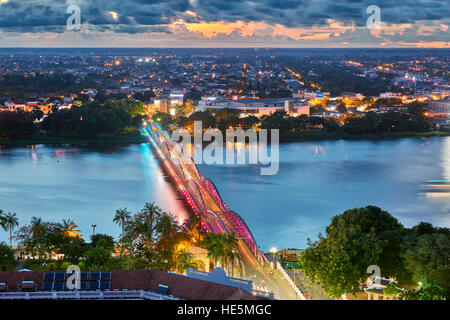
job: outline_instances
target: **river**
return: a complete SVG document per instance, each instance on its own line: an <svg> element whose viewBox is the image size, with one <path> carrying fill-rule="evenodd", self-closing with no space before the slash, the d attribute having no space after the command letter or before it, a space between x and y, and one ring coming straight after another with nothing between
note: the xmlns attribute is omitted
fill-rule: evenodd
<svg viewBox="0 0 450 320"><path fill-rule="evenodd" d="M376 205L388 211L406 226L410 227L421 221L430 222L438 226L450 227L450 193L426 193L422 187L430 180L450 180L450 137L444 138L384 140L380 141L330 141L289 143L280 145L280 165L278 174L270 176L261 176L258 165L199 165L200 171L214 182L228 206L244 218L262 249L266 250L274 246L278 248L305 248L308 238L315 239L319 232L323 233L331 218L349 208L371 205ZM84 237L88 238L92 231L91 225L97 225L96 232L117 235L121 230L112 221L115 209L125 207L134 212L140 210L147 201L155 201L165 210L174 214L180 223L187 217L186 208L163 174L155 157L148 144L117 146L72 146L56 147L41 145L26 147L1 147L0 152L0 209L17 213L21 224L29 223L32 216L41 217L45 220L59 222L63 219L72 219L78 224ZM8 240L8 233L0 231L0 241Z"/></svg>

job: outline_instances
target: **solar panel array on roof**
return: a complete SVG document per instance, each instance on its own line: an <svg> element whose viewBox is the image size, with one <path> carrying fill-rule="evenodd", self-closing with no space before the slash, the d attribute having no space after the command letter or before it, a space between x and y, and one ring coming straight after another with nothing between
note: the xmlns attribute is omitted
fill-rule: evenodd
<svg viewBox="0 0 450 320"><path fill-rule="evenodd" d="M54 279L54 274L53 272L51 273L45 273L44 275L44 279L42 280L47 281L53 281Z"/></svg>
<svg viewBox="0 0 450 320"><path fill-rule="evenodd" d="M57 291L64 291L65 287L65 282L53 282L53 286L52 290Z"/></svg>
<svg viewBox="0 0 450 320"><path fill-rule="evenodd" d="M81 272L80 277L81 282L81 286L80 290L86 291L87 290L109 290L111 286L111 272ZM42 291L60 291L69 290L66 285L66 280L74 273L54 272L48 272L44 274Z"/></svg>
<svg viewBox="0 0 450 320"><path fill-rule="evenodd" d="M102 281L104 282L100 282L100 290L109 290L111 285L110 282L108 282Z"/></svg>
<svg viewBox="0 0 450 320"><path fill-rule="evenodd" d="M101 272L101 276L100 277L101 281L110 281L111 279L111 272Z"/></svg>
<svg viewBox="0 0 450 320"><path fill-rule="evenodd" d="M66 279L65 276L66 274L63 272L55 272L54 276L54 280L57 281L64 281Z"/></svg>
<svg viewBox="0 0 450 320"><path fill-rule="evenodd" d="M81 290L83 291L87 291L89 286L89 282L81 282Z"/></svg>
<svg viewBox="0 0 450 320"><path fill-rule="evenodd" d="M98 281L90 281L89 284L88 290L95 290L99 289L100 286Z"/></svg>
<svg viewBox="0 0 450 320"><path fill-rule="evenodd" d="M102 273L98 272L91 272L90 275L90 279L91 281L96 280L100 280L100 274Z"/></svg>

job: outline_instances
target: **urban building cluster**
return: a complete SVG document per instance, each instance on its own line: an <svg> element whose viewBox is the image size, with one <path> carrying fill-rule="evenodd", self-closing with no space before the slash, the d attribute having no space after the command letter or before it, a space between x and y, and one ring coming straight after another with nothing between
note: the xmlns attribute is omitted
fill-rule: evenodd
<svg viewBox="0 0 450 320"><path fill-rule="evenodd" d="M291 116L308 115L341 118L349 114L356 116L368 111L383 112L408 112L405 104L415 101L426 102L424 115L435 119L440 124L447 124L450 112L450 81L448 75L448 56L438 54L417 58L414 54L395 56L379 57L368 52L360 59L347 59L348 54L340 53L324 58L318 53L307 55L290 55L286 52L276 55L269 51L223 51L210 49L205 51L179 50L160 50L122 53L91 49L84 51L67 52L61 51L36 54L19 51L15 54L2 55L0 63L0 111L31 111L38 108L46 115L55 109L70 109L102 97L127 98L143 101L149 113L158 111L175 116L183 112L188 115L196 111L210 111L214 113L223 108L239 110L241 117L266 115L283 110ZM363 92L358 90L360 81L377 86L378 92ZM349 76L348 80L330 82L334 76L341 72ZM375 104L377 100L387 102Z"/></svg>

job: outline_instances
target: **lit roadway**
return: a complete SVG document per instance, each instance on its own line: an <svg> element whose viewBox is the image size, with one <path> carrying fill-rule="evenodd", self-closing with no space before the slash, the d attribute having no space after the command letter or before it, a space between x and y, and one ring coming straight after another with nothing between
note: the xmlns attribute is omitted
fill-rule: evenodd
<svg viewBox="0 0 450 320"><path fill-rule="evenodd" d="M256 284L260 284L263 280L268 290L274 292L276 299L289 300L301 299L296 294L287 281L284 279L282 274L276 269L273 276L270 275L271 267L262 268L252 253L239 237L238 250L245 268L245 277L247 280L251 280ZM205 200L205 204L208 210L216 212L220 216L221 216L220 209L210 197L210 195L202 192L203 198ZM221 217L228 229L228 230L232 229L227 220Z"/></svg>
<svg viewBox="0 0 450 320"><path fill-rule="evenodd" d="M150 141L167 172L172 178L188 204L195 212L208 212L209 216L205 217L204 220L215 232L219 232L223 231L229 233L234 232L235 227L232 222L226 216L220 199L214 198L199 181L203 178L197 170L195 164L175 164L169 159L173 159L173 153L168 150L172 147L166 147L162 145L168 145L169 141L164 137L158 134L154 136L155 130L150 131L144 127L144 131L148 136ZM254 242L255 248L257 252L252 252L247 241L238 235L238 252L244 267L245 279L252 280L254 284L260 285L263 280L268 291L274 293L276 299L299 299L299 298L287 281L277 269L274 274L270 275L270 268L266 267L258 261L258 257L262 257Z"/></svg>

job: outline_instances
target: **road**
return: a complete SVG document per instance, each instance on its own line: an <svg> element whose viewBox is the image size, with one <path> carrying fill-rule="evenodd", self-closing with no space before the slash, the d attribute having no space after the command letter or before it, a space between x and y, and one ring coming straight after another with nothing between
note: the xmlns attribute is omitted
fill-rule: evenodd
<svg viewBox="0 0 450 320"><path fill-rule="evenodd" d="M219 199L214 200L207 190L199 185L198 181L203 178L196 168L195 164L189 164L173 165L171 158L174 155L164 154L152 137L151 141L154 147L158 148L158 153L167 167L169 172L177 182L178 186L187 191L190 197L196 204L198 208L202 208L216 215L217 219L209 223L220 223L222 221L227 232L231 233L234 229L233 222L228 219L223 211L223 204L217 202ZM291 300L299 299L299 298L288 282L278 270L273 271L263 265L261 265L257 258L260 254L252 251L244 240L238 237L238 251L244 266L244 278L247 280L252 280L257 287L263 283L269 292L273 292L276 299ZM218 230L224 229L222 225L213 229ZM162 139L167 141L163 136Z"/></svg>

